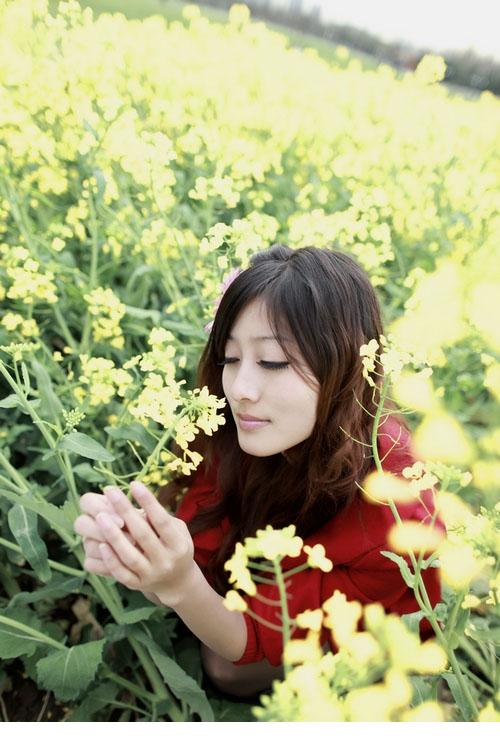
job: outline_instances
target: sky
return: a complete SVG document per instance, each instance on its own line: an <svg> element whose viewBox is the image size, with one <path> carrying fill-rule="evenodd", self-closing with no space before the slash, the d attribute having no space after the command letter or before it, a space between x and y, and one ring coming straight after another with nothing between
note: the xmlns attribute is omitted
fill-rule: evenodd
<svg viewBox="0 0 500 750"><path fill-rule="evenodd" d="M406 41L416 46L425 46L432 50L473 49L477 53L500 60L500 0L303 0L304 10L320 5L323 20L352 25L375 33L387 41Z"/></svg>

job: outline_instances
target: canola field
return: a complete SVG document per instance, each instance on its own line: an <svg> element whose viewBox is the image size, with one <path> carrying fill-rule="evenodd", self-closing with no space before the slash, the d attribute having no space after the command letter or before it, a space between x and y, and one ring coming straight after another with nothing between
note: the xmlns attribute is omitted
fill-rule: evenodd
<svg viewBox="0 0 500 750"><path fill-rule="evenodd" d="M500 217L498 212L500 103L489 91L468 99L445 88L443 60L426 55L414 72L397 73L386 65L368 68L344 48L336 47L327 61L312 47L296 48L284 34L252 19L246 5L233 5L225 22L210 21L197 5L184 5L174 21L156 15L135 21L117 13L96 15L73 0L49 5L46 0L0 0L0 705L3 721L15 719L16 677L29 681L35 694L50 696L51 721L498 721L500 714L498 651L500 627L500 329L498 325ZM339 249L352 255L368 272L382 303L388 338L362 348L366 377L379 365L387 376L378 409L390 393L411 425L421 459L395 483L381 472L370 492L399 499L407 492L435 486L437 506L449 532L445 541L421 534L422 529L401 528L389 550L420 598L422 612L400 618L338 596L298 620L309 638L286 641L284 679L258 701L232 701L204 682L197 640L184 631L174 611L154 606L139 593L84 570L82 540L73 530L80 495L92 488L139 479L155 492L179 473L190 475L202 458L190 445L200 430L210 435L223 423L223 400L196 386L195 372L221 285L233 269L246 267L251 254L276 242ZM243 558L233 559L234 589L227 594L227 608L240 609L246 561L267 554L279 581L279 562L295 540L291 526L248 541ZM420 574L427 564L440 568L444 601L430 610ZM322 654L316 638L322 624L333 630L339 653ZM420 644L417 625L423 615L433 623L435 639ZM318 549L309 559L311 567L327 566ZM182 457L172 451L173 440L182 448Z"/></svg>

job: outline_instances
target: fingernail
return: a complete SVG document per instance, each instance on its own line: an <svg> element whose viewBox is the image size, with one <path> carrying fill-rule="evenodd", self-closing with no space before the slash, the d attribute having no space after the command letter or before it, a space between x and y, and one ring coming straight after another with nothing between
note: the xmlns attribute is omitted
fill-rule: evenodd
<svg viewBox="0 0 500 750"><path fill-rule="evenodd" d="M104 513L99 513L96 517L96 521L101 527L105 529L109 529L114 525L108 515Z"/></svg>
<svg viewBox="0 0 500 750"><path fill-rule="evenodd" d="M104 490L107 497L113 502L118 502L120 501L122 496L121 492L118 487L114 487L110 486L112 487L105 487Z"/></svg>
<svg viewBox="0 0 500 750"><path fill-rule="evenodd" d="M121 517L115 514L111 514L110 517L112 520L113 521L121 528L123 527L125 522L124 521Z"/></svg>

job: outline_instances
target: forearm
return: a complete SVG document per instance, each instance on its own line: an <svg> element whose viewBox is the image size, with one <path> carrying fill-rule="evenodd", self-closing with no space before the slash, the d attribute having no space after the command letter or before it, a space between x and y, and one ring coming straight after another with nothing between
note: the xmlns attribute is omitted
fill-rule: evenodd
<svg viewBox="0 0 500 750"><path fill-rule="evenodd" d="M170 605L191 631L196 636L207 646L223 658L231 662L239 660L245 651L247 639L247 634L245 620L242 613L228 610L223 604L224 600L208 583L199 567L196 563L191 580L184 589L178 602Z"/></svg>

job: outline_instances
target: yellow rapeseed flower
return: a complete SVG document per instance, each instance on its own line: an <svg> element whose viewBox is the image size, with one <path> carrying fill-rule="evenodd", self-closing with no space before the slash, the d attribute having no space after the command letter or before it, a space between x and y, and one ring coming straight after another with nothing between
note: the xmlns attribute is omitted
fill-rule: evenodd
<svg viewBox="0 0 500 750"><path fill-rule="evenodd" d="M333 595L323 602L322 608L326 612L325 625L331 629L337 644L341 646L348 643L350 638L357 628L357 624L362 614L362 605L357 601L347 601L347 597L341 591L335 590Z"/></svg>
<svg viewBox="0 0 500 750"><path fill-rule="evenodd" d="M256 593L256 586L247 567L248 560L248 556L245 548L241 542L237 542L234 552L230 559L224 563L224 569L230 571L229 582L235 585L253 597Z"/></svg>
<svg viewBox="0 0 500 750"><path fill-rule="evenodd" d="M392 500L396 503L405 503L414 502L418 495L410 482L387 471L372 471L365 479L363 486L363 498L369 502L384 504L388 504L388 500Z"/></svg>
<svg viewBox="0 0 500 750"><path fill-rule="evenodd" d="M325 547L321 544L315 544L314 546L304 545L304 550L308 555L308 564L313 568L318 568L325 572L331 571L334 563L325 556Z"/></svg>
<svg viewBox="0 0 500 750"><path fill-rule="evenodd" d="M268 524L265 530L257 530L256 537L250 537L245 540L245 548L249 556L262 556L269 560L274 560L286 556L295 557L299 556L302 548L303 542L301 538L295 535L296 526L292 525L282 529L274 529Z"/></svg>
<svg viewBox="0 0 500 750"><path fill-rule="evenodd" d="M464 543L460 544L450 542L449 540L445 540L440 549L439 553L440 565L440 575L442 580L448 585L454 589L459 590L467 589L472 581L479 575L485 566L485 561L478 558L474 551L469 545Z"/></svg>
<svg viewBox="0 0 500 750"><path fill-rule="evenodd" d="M239 593L233 590L229 590L226 594L223 601L224 606L229 610L234 611L245 612L248 608L246 603Z"/></svg>
<svg viewBox="0 0 500 750"><path fill-rule="evenodd" d="M300 628L313 630L314 631L320 631L322 626L323 618L323 611L319 609L312 610L308 609L296 615L296 620L297 624Z"/></svg>
<svg viewBox="0 0 500 750"><path fill-rule="evenodd" d="M445 721L445 718L443 710L437 701L425 701L417 706L406 711L404 711L400 717L400 721L407 722L440 722Z"/></svg>
<svg viewBox="0 0 500 750"><path fill-rule="evenodd" d="M393 524L389 531L387 538L388 544L391 549L399 553L416 552L431 552L436 550L443 539L443 531L421 522L408 520L404 521L400 524Z"/></svg>
<svg viewBox="0 0 500 750"><path fill-rule="evenodd" d="M442 412L434 412L426 417L414 432L414 447L417 454L424 459L449 464L469 464L473 455L472 447L461 425L452 415Z"/></svg>

